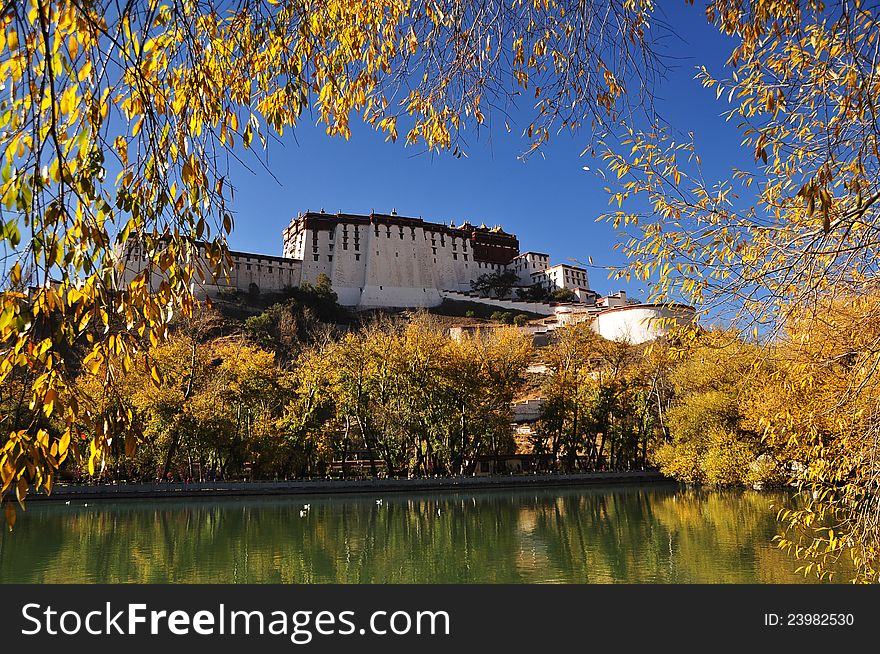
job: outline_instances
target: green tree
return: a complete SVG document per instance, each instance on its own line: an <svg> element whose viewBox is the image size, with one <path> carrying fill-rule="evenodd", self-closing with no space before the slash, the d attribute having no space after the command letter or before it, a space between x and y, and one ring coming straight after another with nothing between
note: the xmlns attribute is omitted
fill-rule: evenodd
<svg viewBox="0 0 880 654"><path fill-rule="evenodd" d="M499 271L481 274L476 280L471 280L471 288L474 292L491 297L500 298L504 298L509 296L513 287L518 280L517 272L507 269Z"/></svg>
<svg viewBox="0 0 880 654"><path fill-rule="evenodd" d="M539 302L550 301L551 295L545 286L539 283L535 283L527 287L521 287L516 289L516 293L517 299L524 301Z"/></svg>
<svg viewBox="0 0 880 654"><path fill-rule="evenodd" d="M572 302L577 301L577 297L574 292L570 289L566 288L559 288L554 290L551 294L551 298L555 301L560 302Z"/></svg>

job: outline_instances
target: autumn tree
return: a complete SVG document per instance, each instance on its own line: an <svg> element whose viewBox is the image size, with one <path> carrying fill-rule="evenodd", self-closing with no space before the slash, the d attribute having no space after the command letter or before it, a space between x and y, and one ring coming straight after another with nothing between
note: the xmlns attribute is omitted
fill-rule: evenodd
<svg viewBox="0 0 880 654"><path fill-rule="evenodd" d="M779 483L785 480L783 468L788 462L780 450L762 439L759 416L766 411L760 390L768 384L773 372L772 361L754 345L744 343L738 334L717 330L702 333L695 339L674 347L674 367L668 372L671 396L665 419L668 437L656 448L655 459L664 474L690 484L714 486L745 486Z"/></svg>
<svg viewBox="0 0 880 654"><path fill-rule="evenodd" d="M353 451L365 451L369 459L369 474L460 474L472 472L477 455L512 453L511 404L522 378L532 348L528 338L512 328L494 330L490 336L453 341L424 313L406 322L382 320L303 353L294 370L298 399L288 407L290 414L283 423L299 426L303 433L324 434L346 475L346 456Z"/></svg>
<svg viewBox="0 0 880 654"><path fill-rule="evenodd" d="M593 401L598 399L598 388L597 377L594 373L600 362L598 355L598 336L587 323L580 323L558 331L554 343L548 348L546 359L550 370L542 389L545 400L540 429L542 436L535 446L536 452L552 454L554 461L564 457L570 469L578 454L586 451L597 465L601 456L595 446L596 427L593 410Z"/></svg>
<svg viewBox="0 0 880 654"><path fill-rule="evenodd" d="M780 543L803 560L802 571L821 576L855 570L857 580L877 579L880 530L876 514L877 500L873 491L880 482L880 472L876 461L880 431L880 378L876 373L880 358L877 345L880 332L876 318L880 297L875 293L845 297L824 304L822 313L814 313L811 308L793 309L774 352L777 371L762 390L760 403L753 408L770 444L785 450L794 468L793 475L801 490L801 500L780 513L786 531Z"/></svg>
<svg viewBox="0 0 880 654"><path fill-rule="evenodd" d="M627 469L646 466L649 461L649 445L653 445L659 426L663 424L663 407L667 401L666 393L661 397L661 377L667 373L661 367L661 358L654 356L643 346L637 346L624 341L610 341L598 335L588 320L557 330L553 342L546 352L545 359L550 370L542 386L545 402L540 424L542 432L534 444L536 451L550 454L568 470L583 466L591 469L604 468Z"/></svg>
<svg viewBox="0 0 880 654"><path fill-rule="evenodd" d="M345 432L340 444L336 409L332 384L332 360L328 353L333 344L328 341L321 341L299 353L294 369L292 391L282 415L276 423L276 429L284 436L283 458L291 467L291 473L299 477L328 473L325 459L332 459L333 452L347 447Z"/></svg>
<svg viewBox="0 0 880 654"><path fill-rule="evenodd" d="M833 3L714 0L705 4L707 19L733 46L724 73L699 67L698 78L706 89L731 103L723 115L740 129L742 142L755 163L715 180L702 165L706 154L668 125L630 123L622 139L609 138L604 157L619 186L611 190L615 207L605 218L623 232L624 249L631 261L619 275L650 281L655 301L686 299L774 348L781 342L804 353L782 359L795 362L782 376L794 387L808 388L815 378L805 360L830 370L841 365L833 356L820 363L814 357L825 349L806 336L813 327L835 343L846 340L856 327L880 320L873 297L878 271L877 228L880 217L880 80L876 65L880 18L875 6L855 0ZM790 526L812 531L828 486L845 474L852 503L829 502L824 508L839 517L849 511L833 538L794 550L808 557L838 554L846 546L858 562L859 578L877 580L879 541L875 525L878 509L877 474L869 467L852 467L846 448L830 447L810 430L789 432L807 449L801 452L810 473L797 479L813 511L789 514ZM848 368L849 383L837 387L842 394L815 415L818 429L828 421L850 425L849 406L858 404L876 366ZM788 412L801 412L794 404L764 418L767 434L784 433L789 424ZM866 411L858 429L870 441L877 427ZM878 350L876 341L867 341L866 352L852 355L867 362ZM842 305L858 308L859 314L848 310L829 322L824 315ZM790 340L785 333L794 321L803 340ZM842 444L849 426L832 438ZM812 401L792 394L789 399Z"/></svg>

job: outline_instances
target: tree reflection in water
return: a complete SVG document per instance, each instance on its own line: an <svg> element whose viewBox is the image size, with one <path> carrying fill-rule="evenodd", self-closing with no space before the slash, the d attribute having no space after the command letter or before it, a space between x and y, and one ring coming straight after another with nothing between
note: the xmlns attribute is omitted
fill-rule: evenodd
<svg viewBox="0 0 880 654"><path fill-rule="evenodd" d="M89 502L89 506L33 502L14 532L0 535L0 581L8 583L84 582L125 583L533 583L776 583L805 581L793 572L797 564L771 544L778 528L773 507L787 500L783 493L684 490L673 485L483 492L467 494L384 495L381 505L373 496L301 497L175 501ZM300 513L304 503L312 505L303 518Z"/></svg>

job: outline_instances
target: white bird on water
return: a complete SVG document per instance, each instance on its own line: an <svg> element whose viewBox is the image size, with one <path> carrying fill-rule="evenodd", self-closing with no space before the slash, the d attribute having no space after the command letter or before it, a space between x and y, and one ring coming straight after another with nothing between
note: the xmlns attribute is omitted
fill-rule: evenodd
<svg viewBox="0 0 880 654"><path fill-rule="evenodd" d="M303 510L300 511L300 515L301 517L305 517L308 515L308 511L307 511L303 509Z"/></svg>
<svg viewBox="0 0 880 654"><path fill-rule="evenodd" d="M310 510L310 504L304 504L303 509L306 511Z"/></svg>
<svg viewBox="0 0 880 654"><path fill-rule="evenodd" d="M377 499L376 501L376 505L381 506L383 504L383 500L381 499Z"/></svg>
<svg viewBox="0 0 880 654"><path fill-rule="evenodd" d="M69 500L65 502L66 505L70 505L71 502Z"/></svg>

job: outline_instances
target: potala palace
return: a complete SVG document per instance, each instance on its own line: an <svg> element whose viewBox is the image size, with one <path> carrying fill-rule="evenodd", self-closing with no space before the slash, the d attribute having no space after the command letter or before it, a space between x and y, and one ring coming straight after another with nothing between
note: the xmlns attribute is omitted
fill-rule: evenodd
<svg viewBox="0 0 880 654"><path fill-rule="evenodd" d="M641 342L652 339L668 329L670 320L691 321L695 311L687 306L642 304L627 299L624 292L603 297L589 288L589 278L585 268L564 264L550 265L549 254L520 250L517 236L504 232L500 226L449 225L391 214L329 214L322 211L299 213L283 231L283 257L231 251L231 266L226 273L202 286L199 292L210 295L229 287L248 292L275 292L307 282L314 283L321 273L328 275L340 304L358 309L435 307L447 299L486 303L507 310L516 310L554 317L558 325L592 319L595 330L606 337ZM511 270L516 276L515 286L525 288L538 284L549 291L568 288L576 300L568 302L534 302L474 295L472 283L487 273L498 273ZM148 260L140 243L131 239L120 254L125 261L125 283L144 270ZM154 272L150 281L159 281L160 275Z"/></svg>

